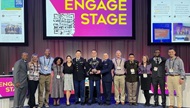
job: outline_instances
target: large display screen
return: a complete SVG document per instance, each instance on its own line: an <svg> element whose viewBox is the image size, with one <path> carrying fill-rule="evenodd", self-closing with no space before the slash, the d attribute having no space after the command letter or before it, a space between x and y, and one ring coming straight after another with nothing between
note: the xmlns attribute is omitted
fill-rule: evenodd
<svg viewBox="0 0 190 108"><path fill-rule="evenodd" d="M44 8L45 18L44 16L45 24L45 38L60 37L124 37L133 38L134 34L133 33L134 23L133 25L134 20L133 15L133 8L134 10L133 1L135 0L44 0Z"/></svg>
<svg viewBox="0 0 190 108"><path fill-rule="evenodd" d="M160 44L179 43L190 43L190 0L150 0L150 13L149 11L151 21L150 24L150 29L149 27L150 32L149 43L154 44Z"/></svg>
<svg viewBox="0 0 190 108"><path fill-rule="evenodd" d="M1 45L6 44L6 45L17 44L27 44L25 24L26 17L25 16L25 1L27 0L0 0L0 43Z"/></svg>

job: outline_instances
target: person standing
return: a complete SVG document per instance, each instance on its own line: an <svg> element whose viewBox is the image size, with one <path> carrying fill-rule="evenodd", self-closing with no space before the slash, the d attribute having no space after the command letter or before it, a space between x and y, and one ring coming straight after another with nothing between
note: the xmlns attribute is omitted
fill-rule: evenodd
<svg viewBox="0 0 190 108"><path fill-rule="evenodd" d="M113 78L112 80L112 75L111 71L113 67L113 63L112 60L109 59L109 55L106 53L103 54L103 58L102 69L100 70L98 70L97 74L102 74L103 91L104 97L104 104L106 105L110 105L111 103L111 96L112 84Z"/></svg>
<svg viewBox="0 0 190 108"><path fill-rule="evenodd" d="M125 94L126 96L125 91L125 79L126 75L125 77L126 70L125 72L124 64L126 60L126 59L121 57L122 54L120 50L117 50L116 53L116 58L112 59L112 61L114 65L114 85L115 97L116 105L117 105L121 102L122 105L126 104L125 103Z"/></svg>
<svg viewBox="0 0 190 108"><path fill-rule="evenodd" d="M146 99L145 106L150 106L150 95L149 91L151 88L151 74L152 74L151 70L152 66L149 62L149 60L148 56L143 56L142 58L142 62L139 67L139 71L141 82L141 89L143 90L145 99L145 101Z"/></svg>
<svg viewBox="0 0 190 108"><path fill-rule="evenodd" d="M50 86L51 76L53 61L54 61L53 57L50 56L50 49L46 49L45 51L45 55L40 57L39 60L41 70L40 72L39 87L39 94L38 96L39 100L38 98L39 103L39 107L43 107L44 103L45 105L45 107L49 107L49 102ZM44 87L45 89L45 100L43 99Z"/></svg>
<svg viewBox="0 0 190 108"><path fill-rule="evenodd" d="M170 58L169 57L166 61L165 68L166 66L167 77L167 81L169 93L170 104L169 108L174 108L174 90L176 91L177 101L177 106L178 108L182 108L182 84L184 83L185 75L184 64L181 58L175 56L176 52L175 49L171 48L168 50L168 54Z"/></svg>
<svg viewBox="0 0 190 108"><path fill-rule="evenodd" d="M72 62L72 58L69 54L66 58L66 62L63 64L64 68L63 72L64 74L64 89L66 92L66 105L69 106L70 105L70 101L69 101L72 89L73 90L74 90L73 79L73 75L74 67Z"/></svg>
<svg viewBox="0 0 190 108"><path fill-rule="evenodd" d="M14 101L13 108L23 108L26 95L28 87L27 74L28 69L27 66L27 61L26 61L28 58L28 53L24 52L23 51L21 59L17 61L16 62L14 65L13 79L13 83L15 87L14 96Z"/></svg>
<svg viewBox="0 0 190 108"><path fill-rule="evenodd" d="M60 57L56 57L53 62L54 62L52 69L53 71L52 85L52 89L51 96L54 100L54 104L52 105L56 106L59 106L60 104L60 98L64 97L63 81L63 67L64 69L63 64L63 59Z"/></svg>
<svg viewBox="0 0 190 108"><path fill-rule="evenodd" d="M157 106L159 106L159 103L158 99L159 101L158 96L159 98L158 93L158 84L159 86L161 91L162 103L163 108L167 107L166 106L166 101L165 86L165 80L166 82L165 78L166 74L165 76L166 73L165 66L166 59L165 58L160 56L160 50L156 50L155 49L154 56L150 61L150 62L152 65L152 82L154 90L154 102L155 100L154 104L155 108Z"/></svg>
<svg viewBox="0 0 190 108"><path fill-rule="evenodd" d="M38 61L38 55L36 54L32 54L31 60L28 64L28 72L29 70L28 77L28 83L29 87L28 85L29 93L29 99L28 104L30 107L31 108L35 107L36 105L35 97L35 93L39 83L39 74L41 67L40 69L40 65Z"/></svg>
<svg viewBox="0 0 190 108"><path fill-rule="evenodd" d="M97 101L99 105L103 104L101 103L100 88L100 82L101 76L100 74L96 74L98 70L101 70L102 66L102 61L101 59L97 57L97 52L96 50L92 50L91 52L92 58L89 59L88 62L89 78L90 92L90 98L88 102L88 105L91 105L93 101L94 89L94 84L95 84L97 96Z"/></svg>
<svg viewBox="0 0 190 108"><path fill-rule="evenodd" d="M139 63L136 59L135 61L135 57L133 53L132 53L130 54L129 55L129 60L125 62L125 65L124 66L127 71L126 77L127 89L128 93L128 97L129 105L137 105L137 96L138 82L139 78L138 73L138 67Z"/></svg>
<svg viewBox="0 0 190 108"><path fill-rule="evenodd" d="M87 64L85 59L82 57L81 56L81 51L79 50L77 50L75 56L76 56L73 60L74 71L73 74L74 83L75 95L75 104L78 104L79 102L79 96L81 100L81 105L85 105L85 82L86 72L86 68Z"/></svg>

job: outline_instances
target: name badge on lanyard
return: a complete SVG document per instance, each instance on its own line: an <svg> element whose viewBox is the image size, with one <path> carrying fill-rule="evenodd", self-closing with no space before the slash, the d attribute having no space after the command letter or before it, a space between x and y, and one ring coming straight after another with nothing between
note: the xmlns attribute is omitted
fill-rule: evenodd
<svg viewBox="0 0 190 108"><path fill-rule="evenodd" d="M131 73L131 74L135 74L135 69L130 69Z"/></svg>
<svg viewBox="0 0 190 108"><path fill-rule="evenodd" d="M174 72L174 66L176 58L175 58L173 62L173 63L172 67L170 62L172 61L169 61L169 72L172 72L170 73Z"/></svg>
<svg viewBox="0 0 190 108"><path fill-rule="evenodd" d="M145 72L143 75L143 78L147 78L148 76Z"/></svg>
<svg viewBox="0 0 190 108"><path fill-rule="evenodd" d="M35 70L34 75L37 76L39 75L37 70L36 72Z"/></svg>
<svg viewBox="0 0 190 108"><path fill-rule="evenodd" d="M122 57L118 66L118 64L116 58L115 60L117 68L116 66L117 71L118 70L122 70L121 69Z"/></svg>
<svg viewBox="0 0 190 108"><path fill-rule="evenodd" d="M46 70L48 70L48 66L44 66L44 70L48 71Z"/></svg>
<svg viewBox="0 0 190 108"><path fill-rule="evenodd" d="M158 71L158 67L154 67L154 71Z"/></svg>
<svg viewBox="0 0 190 108"><path fill-rule="evenodd" d="M59 79L60 79L60 75L57 75L56 78Z"/></svg>

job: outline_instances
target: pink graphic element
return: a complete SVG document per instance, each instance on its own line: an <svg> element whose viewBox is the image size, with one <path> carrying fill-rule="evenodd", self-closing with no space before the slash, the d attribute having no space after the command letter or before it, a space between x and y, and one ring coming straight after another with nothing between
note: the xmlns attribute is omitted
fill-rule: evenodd
<svg viewBox="0 0 190 108"><path fill-rule="evenodd" d="M12 82L13 81L13 77L3 77L5 78L0 78L0 96L3 97L10 97L14 96L14 86Z"/></svg>
<svg viewBox="0 0 190 108"><path fill-rule="evenodd" d="M64 6L64 0L50 0L52 4L56 10L59 14L63 12Z"/></svg>

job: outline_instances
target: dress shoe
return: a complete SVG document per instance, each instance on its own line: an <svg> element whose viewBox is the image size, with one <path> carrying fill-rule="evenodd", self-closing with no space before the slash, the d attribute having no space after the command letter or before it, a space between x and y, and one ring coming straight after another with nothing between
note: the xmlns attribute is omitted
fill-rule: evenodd
<svg viewBox="0 0 190 108"><path fill-rule="evenodd" d="M93 103L89 102L88 101L87 105L91 105Z"/></svg>
<svg viewBox="0 0 190 108"><path fill-rule="evenodd" d="M133 105L137 106L137 103L135 103L137 102L133 103Z"/></svg>
<svg viewBox="0 0 190 108"><path fill-rule="evenodd" d="M153 107L155 107L159 106L158 102L157 104L156 102Z"/></svg>
<svg viewBox="0 0 190 108"><path fill-rule="evenodd" d="M104 105L100 102L97 104L102 105Z"/></svg>
<svg viewBox="0 0 190 108"><path fill-rule="evenodd" d="M121 102L117 102L115 104L117 105Z"/></svg>
<svg viewBox="0 0 190 108"><path fill-rule="evenodd" d="M81 102L77 101L73 104L79 104Z"/></svg>
<svg viewBox="0 0 190 108"><path fill-rule="evenodd" d="M82 107L84 104L85 106L85 102L81 102Z"/></svg>
<svg viewBox="0 0 190 108"><path fill-rule="evenodd" d="M132 104L133 103L129 102L129 105L132 106Z"/></svg>
<svg viewBox="0 0 190 108"><path fill-rule="evenodd" d="M166 108L166 105L162 105L162 108Z"/></svg>

